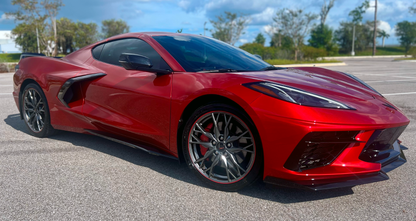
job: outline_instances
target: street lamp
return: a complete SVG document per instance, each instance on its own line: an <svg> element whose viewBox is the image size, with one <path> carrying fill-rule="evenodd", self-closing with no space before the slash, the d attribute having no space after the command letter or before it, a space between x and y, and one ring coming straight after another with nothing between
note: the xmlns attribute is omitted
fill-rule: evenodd
<svg viewBox="0 0 416 221"><path fill-rule="evenodd" d="M352 47L351 56L355 56L354 46L355 40L355 22L353 25L353 34L352 43Z"/></svg>

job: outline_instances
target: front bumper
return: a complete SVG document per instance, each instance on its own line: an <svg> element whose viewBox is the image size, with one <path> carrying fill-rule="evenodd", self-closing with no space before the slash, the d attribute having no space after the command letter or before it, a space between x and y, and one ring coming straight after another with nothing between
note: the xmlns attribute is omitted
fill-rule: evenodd
<svg viewBox="0 0 416 221"><path fill-rule="evenodd" d="M301 181L292 181L269 176L264 179L264 182L269 184L293 188L307 189L316 191L348 187L382 181L389 179L387 173L402 165L407 162L403 152L407 148L401 145L396 141L393 145L393 149L391 152L389 157L382 160L382 162L378 162L382 165L380 171L371 173L355 175L339 178L316 180L313 179Z"/></svg>

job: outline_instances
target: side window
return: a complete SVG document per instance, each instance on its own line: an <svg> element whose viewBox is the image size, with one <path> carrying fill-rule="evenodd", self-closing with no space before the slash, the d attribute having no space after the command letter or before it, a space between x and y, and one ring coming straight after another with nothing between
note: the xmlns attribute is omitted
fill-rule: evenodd
<svg viewBox="0 0 416 221"><path fill-rule="evenodd" d="M118 40L106 43L101 53L99 60L103 62L119 66L122 66L119 62L119 58L122 53L131 53L145 56L149 58L153 65L153 69L163 69L165 70L170 68L167 64L161 57L150 45L143 41L139 39L135 39L131 38L132 39L126 39Z"/></svg>
<svg viewBox="0 0 416 221"><path fill-rule="evenodd" d="M102 45L99 45L93 48L92 50L92 54L94 58L98 60L100 57L100 55L104 46L104 44L100 44Z"/></svg>

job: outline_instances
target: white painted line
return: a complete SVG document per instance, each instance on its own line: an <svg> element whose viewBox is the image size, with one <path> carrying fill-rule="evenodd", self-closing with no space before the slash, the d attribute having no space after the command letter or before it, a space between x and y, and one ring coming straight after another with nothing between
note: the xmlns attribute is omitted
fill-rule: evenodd
<svg viewBox="0 0 416 221"><path fill-rule="evenodd" d="M387 94L383 94L383 96L390 96L401 95L416 94L416 92L406 92L404 93L395 93Z"/></svg>
<svg viewBox="0 0 416 221"><path fill-rule="evenodd" d="M416 81L416 79L408 79L406 80L391 80L377 81L364 81L367 83L372 83L387 82L405 82L412 81Z"/></svg>
<svg viewBox="0 0 416 221"><path fill-rule="evenodd" d="M392 77L405 78L407 78L416 79L416 77L400 76L390 76Z"/></svg>

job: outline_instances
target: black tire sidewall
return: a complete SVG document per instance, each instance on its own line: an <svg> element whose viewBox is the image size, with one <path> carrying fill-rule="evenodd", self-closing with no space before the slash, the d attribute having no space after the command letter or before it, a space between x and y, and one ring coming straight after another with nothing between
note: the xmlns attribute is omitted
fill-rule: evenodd
<svg viewBox="0 0 416 221"><path fill-rule="evenodd" d="M262 176L263 162L263 154L262 147L259 134L254 124L248 115L244 112L232 106L225 104L220 104L212 103L199 107L190 117L186 123L183 133L182 140L182 151L187 164L191 169L197 177L210 187L218 190L227 191L237 191L252 184ZM214 111L221 111L228 112L235 115L243 121L249 128L255 140L256 150L256 156L255 161L249 173L241 180L237 182L229 184L222 184L214 182L208 179L199 172L194 166L191 159L189 154L188 143L188 139L189 133L194 123L202 116L207 113Z"/></svg>
<svg viewBox="0 0 416 221"><path fill-rule="evenodd" d="M55 131L53 127L51 126L50 121L50 115L48 102L44 93L40 86L34 83L29 83L31 84L26 85L22 92L21 97L21 108L23 119L27 128L28 128L29 133L34 136L39 138L51 136L54 132ZM44 101L45 107L45 117L44 128L39 132L34 132L29 126L24 117L24 109L23 111L24 105L24 96L27 90L30 90L28 89L32 89L36 90Z"/></svg>

